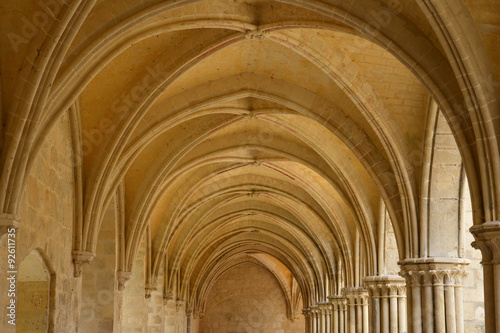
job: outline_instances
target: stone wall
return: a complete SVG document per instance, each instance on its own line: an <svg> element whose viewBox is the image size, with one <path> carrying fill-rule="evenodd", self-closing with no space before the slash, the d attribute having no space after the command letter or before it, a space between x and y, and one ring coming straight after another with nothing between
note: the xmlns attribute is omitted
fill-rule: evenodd
<svg viewBox="0 0 500 333"><path fill-rule="evenodd" d="M163 333L164 321L164 310L165 308L163 304L163 285L164 269L162 264L160 269L160 273L158 277L158 282L157 289L152 292L151 296L148 300L148 333Z"/></svg>
<svg viewBox="0 0 500 333"><path fill-rule="evenodd" d="M210 292L203 317L200 321L200 333L238 332L236 333L300 333L304 332L304 320L302 316L294 322L287 319L285 299L280 287L275 278L263 268L251 263L246 263L237 266L224 273L214 286Z"/></svg>
<svg viewBox="0 0 500 333"><path fill-rule="evenodd" d="M36 251L32 251L23 261L18 268L18 277L17 284L18 288L17 299L17 313L18 317L17 324L17 332L29 333L42 332L47 332L48 325L49 303L50 281L50 276L41 258Z"/></svg>
<svg viewBox="0 0 500 333"><path fill-rule="evenodd" d="M385 244L385 264L386 274L391 275L398 275L400 270L398 263L399 259L399 254L395 235L394 231L393 226L388 213L386 213L386 226L385 231L386 229Z"/></svg>
<svg viewBox="0 0 500 333"><path fill-rule="evenodd" d="M43 333L47 332L48 320L48 302L49 290L47 281L19 281L18 284L19 291L18 296L18 320L17 324L18 328L18 332L28 333L43 332Z"/></svg>
<svg viewBox="0 0 500 333"><path fill-rule="evenodd" d="M16 237L17 243L17 250L16 257L18 265L34 249L38 249L43 256L52 273L56 276L50 302L51 314L49 318L49 325L54 332L69 333L75 332L79 318L80 298L80 279L74 278L73 260L71 251L72 247L74 212L74 181L70 130L68 117L66 113L56 124L52 130L35 161L34 166L28 179L26 190L21 205L20 212L21 224ZM7 260L5 236L0 245L0 270L5 273ZM4 333L15 332L15 328L8 324L6 316L2 316L0 320L0 331ZM8 300L6 293L2 292L0 296L1 307L3 308ZM0 284L0 290L6 290L3 280Z"/></svg>
<svg viewBox="0 0 500 333"><path fill-rule="evenodd" d="M168 333L186 332L187 319L185 313L185 302L177 302L178 296L174 290L173 299L168 301L163 310L164 316L164 322L165 332ZM192 330L191 333L198 333ZM179 307L176 306L179 304Z"/></svg>
<svg viewBox="0 0 500 333"><path fill-rule="evenodd" d="M471 262L468 268L468 276L463 280L464 306L464 329L466 333L474 333L485 332L484 289L483 268L481 264L481 251L473 249L470 244L474 241L472 234L466 230L473 225L472 218L472 211L471 202L468 189L466 189L465 212L465 245L465 258L471 261Z"/></svg>
<svg viewBox="0 0 500 333"><path fill-rule="evenodd" d="M148 316L147 312L148 308L147 300L145 297L145 239L143 238L134 263L132 272L133 274L130 280L126 283L124 292L123 293L122 328L122 332L127 333L147 332L147 328Z"/></svg>
<svg viewBox="0 0 500 333"><path fill-rule="evenodd" d="M85 332L112 332L114 321L114 302L115 280L115 263L116 259L115 240L115 224L114 201L112 201L107 210L99 233L96 254L92 264L84 267L82 277L82 303L81 312L80 331Z"/></svg>

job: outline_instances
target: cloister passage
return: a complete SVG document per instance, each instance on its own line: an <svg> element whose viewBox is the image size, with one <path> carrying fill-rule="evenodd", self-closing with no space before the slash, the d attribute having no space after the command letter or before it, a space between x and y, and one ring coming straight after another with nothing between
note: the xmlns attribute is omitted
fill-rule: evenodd
<svg viewBox="0 0 500 333"><path fill-rule="evenodd" d="M0 2L0 166L0 302L7 311L1 320L1 332L142 332L235 333L500 332L500 88L500 2L496 0L78 0L9 0ZM14 293L8 278L15 274Z"/></svg>

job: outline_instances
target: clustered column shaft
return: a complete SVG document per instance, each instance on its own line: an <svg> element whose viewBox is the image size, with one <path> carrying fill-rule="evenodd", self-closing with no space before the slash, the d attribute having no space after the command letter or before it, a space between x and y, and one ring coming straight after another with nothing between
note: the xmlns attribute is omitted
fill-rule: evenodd
<svg viewBox="0 0 500 333"><path fill-rule="evenodd" d="M330 296L329 299L332 306L332 333L346 333L346 327L345 325L346 321L347 299L342 296L339 295L335 296Z"/></svg>
<svg viewBox="0 0 500 333"><path fill-rule="evenodd" d="M375 333L380 332L388 332L393 333L406 332L406 293L405 280L398 276L374 276L370 277L366 277L364 281L370 292L372 321L371 331Z"/></svg>
<svg viewBox="0 0 500 333"><path fill-rule="evenodd" d="M468 260L449 258L422 258L420 259L407 259L401 264L402 270L401 275L405 277L408 290L409 302L409 319L411 323L409 331L414 333L427 332L438 332L463 333L463 306L462 287L462 279L467 273L465 268L468 264Z"/></svg>
<svg viewBox="0 0 500 333"><path fill-rule="evenodd" d="M486 333L500 332L500 221L492 221L474 226L470 229L476 240L471 245L477 249L480 249L482 254L482 261L484 277L484 300L486 316L485 325ZM461 294L456 296L458 304L460 300ZM457 312L462 309L457 307Z"/></svg>
<svg viewBox="0 0 500 333"><path fill-rule="evenodd" d="M362 288L342 288L342 294L347 298L348 302L347 329L347 333L368 333L369 329L368 297L368 291Z"/></svg>

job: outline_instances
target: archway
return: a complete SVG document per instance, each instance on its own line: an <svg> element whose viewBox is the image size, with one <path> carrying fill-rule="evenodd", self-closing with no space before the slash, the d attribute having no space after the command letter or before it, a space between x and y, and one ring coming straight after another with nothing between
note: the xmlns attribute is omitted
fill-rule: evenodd
<svg viewBox="0 0 500 333"><path fill-rule="evenodd" d="M28 254L21 263L18 270L17 321L16 328L16 332L22 333L49 332L50 310L54 301L52 293L54 281L55 277L51 273L44 260L38 251L35 250Z"/></svg>

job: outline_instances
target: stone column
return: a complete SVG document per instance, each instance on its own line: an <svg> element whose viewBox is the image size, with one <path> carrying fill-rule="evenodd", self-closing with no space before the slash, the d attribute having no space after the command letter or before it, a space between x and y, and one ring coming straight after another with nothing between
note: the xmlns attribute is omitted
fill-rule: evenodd
<svg viewBox="0 0 500 333"><path fill-rule="evenodd" d="M402 271L401 275L406 278L407 289L411 289L412 295L412 301L409 305L408 312L413 314L411 320L413 333L420 332L452 332L463 333L463 324L458 323L458 321L463 321L463 313L456 313L456 298L462 299L461 277L466 276L466 267L469 263L468 260L457 258L438 258L427 258L407 259L400 263ZM458 331L457 328L462 328L462 331ZM462 308L458 306L458 311Z"/></svg>
<svg viewBox="0 0 500 333"><path fill-rule="evenodd" d="M460 319L463 318L463 293L462 289L463 283L463 276L461 275L456 275L455 278L455 289L454 287L455 295L455 310L457 318L456 324L456 328L457 332L464 332L464 321Z"/></svg>
<svg viewBox="0 0 500 333"><path fill-rule="evenodd" d="M373 316L372 332L389 332L393 333L406 332L406 293L405 280L399 276L373 276L364 278L364 282L370 292L371 303Z"/></svg>
<svg viewBox="0 0 500 333"><path fill-rule="evenodd" d="M362 305L362 301L359 296L355 298L356 310L356 333L363 333L362 329L363 327L363 320Z"/></svg>
<svg viewBox="0 0 500 333"><path fill-rule="evenodd" d="M484 279L484 293L485 315L485 323L486 333L500 332L500 221L493 221L474 226L469 229L474 236L475 240L471 245L475 248L481 250ZM455 296L458 300L461 296Z"/></svg>
<svg viewBox="0 0 500 333"><path fill-rule="evenodd" d="M305 332L308 333L312 333L311 324L311 314L310 309L302 309L302 314L304 315L305 319Z"/></svg>
<svg viewBox="0 0 500 333"><path fill-rule="evenodd" d="M322 302L321 302L317 304L318 308L318 311L319 333L326 333L326 312L324 308L324 307L326 304Z"/></svg>
<svg viewBox="0 0 500 333"><path fill-rule="evenodd" d="M320 332L323 333L330 333L331 331L331 323L332 307L330 303L328 302L319 302L318 305L321 317L321 327Z"/></svg>
<svg viewBox="0 0 500 333"><path fill-rule="evenodd" d="M331 333L332 331L332 309L333 311L331 304L327 302L327 305L325 306L326 318L326 333Z"/></svg>
<svg viewBox="0 0 500 333"><path fill-rule="evenodd" d="M353 293L347 288L345 288L341 291L344 293L347 300L346 322L346 329L347 333L356 333L355 330L356 326L355 309L356 302L355 304L356 298L354 293ZM350 289L355 289L353 288L349 288Z"/></svg>
<svg viewBox="0 0 500 333"><path fill-rule="evenodd" d="M330 302L332 311L331 332L334 333L346 333L345 326L345 314L347 303L347 299L339 294L334 296L329 296L328 298Z"/></svg>
<svg viewBox="0 0 500 333"><path fill-rule="evenodd" d="M347 333L364 333L369 331L369 324L368 301L368 290L361 288L343 288L342 292L344 296L347 300L348 311L347 318Z"/></svg>
<svg viewBox="0 0 500 333"><path fill-rule="evenodd" d="M402 285L398 287L398 316L399 320L398 325L400 333L401 332L407 332L407 317L406 306L407 302L406 297L406 285Z"/></svg>
<svg viewBox="0 0 500 333"><path fill-rule="evenodd" d="M424 332L433 332L435 326L437 332L444 332L444 304L443 300L438 299L443 296L442 281L440 283L438 275L428 272L422 272L422 291L423 295L422 297L423 309L422 307L423 317L427 319L423 324ZM440 311L442 305L443 316L440 316ZM434 304L432 303L434 298ZM432 315L434 311L434 316Z"/></svg>
<svg viewBox="0 0 500 333"><path fill-rule="evenodd" d="M381 303L382 303L381 308L381 331L385 333L389 331L390 316L389 307L388 289L387 285L383 284L380 285Z"/></svg>
<svg viewBox="0 0 500 333"><path fill-rule="evenodd" d="M311 315L311 319L312 325L311 325L313 333L319 333L318 316L319 318L319 310L317 305L310 307Z"/></svg>
<svg viewBox="0 0 500 333"><path fill-rule="evenodd" d="M338 300L342 296L329 296L328 298L330 302L332 310L331 321L331 332L334 333L338 333L340 332L339 323L339 312L340 308Z"/></svg>
<svg viewBox="0 0 500 333"><path fill-rule="evenodd" d="M377 287L377 284L366 284L368 288L370 297L372 301L372 318L371 331L374 333L381 333L381 311L380 296L381 298L380 292L380 288Z"/></svg>
<svg viewBox="0 0 500 333"><path fill-rule="evenodd" d="M347 332L347 304L348 300L345 298L343 298L340 304L341 306L339 314L339 328L340 332L345 333Z"/></svg>
<svg viewBox="0 0 500 333"><path fill-rule="evenodd" d="M369 331L369 298L368 291L365 290L365 294L364 292L360 297L362 310L362 325L363 323L362 332L364 333L368 333Z"/></svg>

